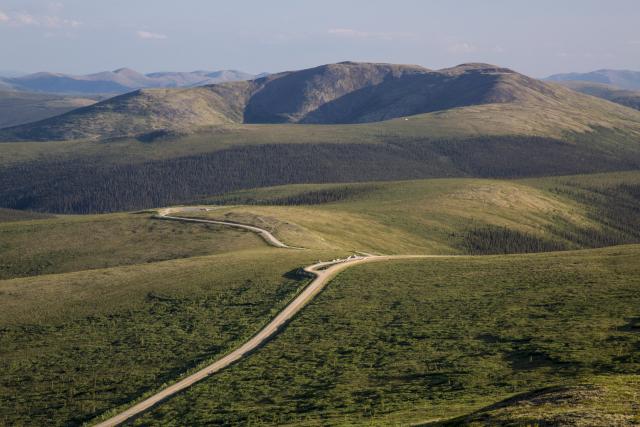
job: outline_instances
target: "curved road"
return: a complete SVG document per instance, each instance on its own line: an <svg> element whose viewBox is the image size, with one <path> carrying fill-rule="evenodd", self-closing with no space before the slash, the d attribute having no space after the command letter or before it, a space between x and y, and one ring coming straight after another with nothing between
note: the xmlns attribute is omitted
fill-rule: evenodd
<svg viewBox="0 0 640 427"><path fill-rule="evenodd" d="M139 415L168 398L245 357L261 346L280 331L283 326L323 289L330 280L338 273L354 265L372 262L403 259L447 257L438 255L410 255L380 256L368 255L358 256L326 262L321 262L304 268L305 271L314 277L310 284L272 320L254 336L238 348L213 363L181 380L109 419L98 424L97 427L110 427L119 425ZM268 243L280 248L294 248L284 244L267 231L253 226L229 222L168 216L171 210L164 210L159 213L158 218L189 222L212 223L251 230L261 235Z"/></svg>
<svg viewBox="0 0 640 427"><path fill-rule="evenodd" d="M190 218L170 216L171 212L176 210L185 211L208 211L213 209L201 207L186 207L184 208L168 208L160 210L158 215L154 216L155 218L160 219L174 220L184 222L206 223L211 224L223 225L235 228L248 230L258 234L269 244L275 247L291 249L305 249L303 248L288 246L279 240L270 232L264 229L254 226L235 222Z"/></svg>

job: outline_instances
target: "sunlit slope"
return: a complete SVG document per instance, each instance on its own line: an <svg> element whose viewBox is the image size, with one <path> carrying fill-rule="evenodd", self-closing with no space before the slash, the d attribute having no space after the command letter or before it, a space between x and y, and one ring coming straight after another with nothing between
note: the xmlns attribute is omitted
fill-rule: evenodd
<svg viewBox="0 0 640 427"><path fill-rule="evenodd" d="M202 215L272 226L275 233L298 244L307 244L307 233L295 233L292 225L282 225L284 221L307 230L313 238L311 244L315 247L340 247L383 252L413 253L424 250L448 253L456 252L456 233L462 234L466 228L486 224L506 226L544 236L548 234L543 226L553 224L553 214L564 212L568 221L587 221L583 216L564 201L536 189L506 181L451 179L419 181L323 186L294 186L236 193L220 199L226 203L261 203L290 204L294 206L241 206L219 207ZM325 203L314 204L314 196L320 200L335 197L344 199Z"/></svg>
<svg viewBox="0 0 640 427"><path fill-rule="evenodd" d="M63 115L47 119L34 125L26 125L2 131L8 135L19 135L20 139L47 140L60 140L86 138L106 138L148 134L153 137L153 132L168 133L188 132L203 126L213 126L233 123L232 116L239 114L234 110L233 101L237 96L241 98L241 89L227 102L216 93L203 88L189 89L143 89L103 101L95 105L72 111ZM244 83L237 83L241 87Z"/></svg>
<svg viewBox="0 0 640 427"><path fill-rule="evenodd" d="M376 251L384 253L412 253L426 251L433 253L456 253L468 251L475 253L519 251L517 247L511 247L509 241L521 241L521 250L537 251L602 246L640 241L638 217L640 173L607 174L511 181L468 179L440 179L383 183L288 186L244 191L204 200L208 203L220 205L207 212L189 214L249 222L270 228L278 235L299 245L320 248L335 248ZM513 231L513 236L502 233L503 228ZM527 238L540 239L536 244Z"/></svg>
<svg viewBox="0 0 640 427"><path fill-rule="evenodd" d="M572 420L571 412L601 426L636 420L638 356L638 281L640 248L636 245L576 252L421 260L375 263L354 267L339 275L316 300L288 325L284 332L250 358L193 387L137 420L136 425L232 424L257 423L264 425L412 425L462 416L519 394L556 386L568 389L566 403L554 402L551 392L545 406L488 407L487 425L531 425ZM541 397L530 402L544 404L544 393L536 393ZM468 419L482 422L481 414ZM580 384L587 384L586 397Z"/></svg>
<svg viewBox="0 0 640 427"><path fill-rule="evenodd" d="M584 383L577 385L561 385L521 394L481 409L469 415L448 421L423 424L423 427L465 426L472 425L480 427L487 426L549 425L567 427L574 427L586 425L594 427L608 427L614 425L637 425L640 421L640 415L637 410L637 397L640 392L640 377L636 375L603 375L586 379Z"/></svg>
<svg viewBox="0 0 640 427"><path fill-rule="evenodd" d="M11 275L39 275L0 281L4 309L0 317L0 357L5 374L0 382L0 420L8 425L32 423L79 424L149 393L200 364L222 354L253 333L308 282L299 267L359 251L378 253L472 254L552 251L639 241L639 172L519 180L443 179L355 184L294 185L242 191L206 200L209 211L183 208L183 214L249 222L271 230L285 243L309 248L301 251L270 248L255 235L218 227L155 220L150 212L32 219L0 224L2 264ZM558 384L568 387L596 384L602 373L629 375L636 373L638 245L629 245L597 250L401 262L358 267L339 276L281 335L249 359L163 405L137 422L157 424L247 423L247 417L269 424L369 423L384 425L465 416L515 395ZM492 416L522 420L520 406ZM630 417L626 406L611 413ZM584 408L598 408L587 399ZM616 396L628 396L627 388Z"/></svg>
<svg viewBox="0 0 640 427"><path fill-rule="evenodd" d="M337 255L329 253L278 250L259 243L254 250L137 265L0 281L3 308L0 313L0 364L3 373L0 377L0 425L80 425L115 407L124 404L177 378L194 367L218 357L253 335L307 283L306 277L295 274L297 267ZM214 239L217 232L209 231Z"/></svg>
<svg viewBox="0 0 640 427"><path fill-rule="evenodd" d="M324 184L283 186L241 191L223 196L193 201L209 210L190 209L181 213L186 216L198 216L249 223L268 229L287 244L318 250L330 250L345 254L360 251L391 254L424 253L441 254L534 252L606 246L640 241L640 174L636 172L617 173L519 180L441 179L353 184ZM40 219L36 215L21 211L4 211L12 221L0 224L1 248L0 277L7 278L135 264L240 250L264 245L254 234L214 225L183 224L152 219L152 211L122 214L66 216Z"/></svg>
<svg viewBox="0 0 640 427"><path fill-rule="evenodd" d="M214 225L190 225L150 219L150 213L96 215L92 216L64 216L48 219L38 219L38 215L12 210L11 222L0 222L0 280L19 277L102 268L124 265L141 264L173 259L234 251L262 246L262 240L253 234Z"/></svg>

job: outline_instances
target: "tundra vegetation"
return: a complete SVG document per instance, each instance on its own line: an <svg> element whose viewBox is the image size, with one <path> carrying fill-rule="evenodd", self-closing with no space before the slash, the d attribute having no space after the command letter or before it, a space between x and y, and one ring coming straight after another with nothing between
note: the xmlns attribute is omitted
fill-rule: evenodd
<svg viewBox="0 0 640 427"><path fill-rule="evenodd" d="M395 262L354 268L340 275L281 335L250 358L161 406L139 423L246 423L403 423L462 416L511 396L552 386L595 388L603 393L628 393L606 385L610 375L637 375L636 361L637 247L633 245L607 249L574 251L608 244L586 232L617 237L616 244L637 242L637 172L516 180L447 179L351 184L294 185L242 191L204 199L209 211L186 211L182 214L259 224L287 243L307 247L305 252L271 249L254 234L212 225L186 224L152 219L153 211L87 216L58 216L37 214L18 222L14 211L4 210L7 221L0 223L4 280L0 281L5 309L1 318L3 376L0 396L1 422L14 425L52 421L57 424L79 425L140 398L227 351L254 333L309 281L295 271L319 259L333 259L358 249L381 253L487 254L570 250L552 253ZM632 410L622 406L610 413L630 416ZM505 416L506 409L497 415L489 408L484 416Z"/></svg>
<svg viewBox="0 0 640 427"><path fill-rule="evenodd" d="M375 254L428 254L448 257L360 265L342 273L272 341L246 359L165 402L133 422L139 425L324 425L328 424L521 425L632 425L638 422L640 326L640 111L487 64L468 64L436 71L414 66L342 63L244 81L190 88L138 90L33 123L0 130L0 425L81 425L105 418L225 354L258 331L311 280L299 268L318 261L348 256L359 250ZM263 228L299 251L272 248L253 233L216 225L190 224L158 219L155 209L178 204L199 206L175 210L177 215L247 223Z"/></svg>

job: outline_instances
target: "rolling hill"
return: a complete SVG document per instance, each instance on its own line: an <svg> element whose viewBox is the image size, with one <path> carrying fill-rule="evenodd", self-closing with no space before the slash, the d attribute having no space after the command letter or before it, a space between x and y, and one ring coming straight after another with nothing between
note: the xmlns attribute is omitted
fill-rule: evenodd
<svg viewBox="0 0 640 427"><path fill-rule="evenodd" d="M113 71L107 71L86 75L74 75L58 73L42 72L21 76L0 78L0 84L17 90L54 93L81 94L119 94L142 88L152 88L193 86L240 80L246 80L256 77L250 74L234 70L181 72L159 72L143 74L128 68L121 68Z"/></svg>
<svg viewBox="0 0 640 427"><path fill-rule="evenodd" d="M511 70L484 64L468 64L437 71L415 66L347 62L267 76L256 80L180 89L142 89L42 121L0 130L0 139L11 142L0 144L0 196L2 207L68 213L108 212L182 203L225 192L249 188L297 183L357 182L446 177L484 177L499 178L571 174L640 169L640 111L521 75Z"/></svg>
<svg viewBox="0 0 640 427"><path fill-rule="evenodd" d="M247 359L199 383L132 422L133 426L162 425L240 425L247 424L303 426L341 425L362 426L596 426L637 426L638 367L637 348L640 343L636 305L639 301L637 280L639 249L638 245L576 252L375 263L356 266L339 275L278 337Z"/></svg>
<svg viewBox="0 0 640 427"><path fill-rule="evenodd" d="M97 99L85 97L75 97L71 96L4 90L0 89L0 128L8 127L36 121L59 115L78 108L88 106L97 102Z"/></svg>
<svg viewBox="0 0 640 427"><path fill-rule="evenodd" d="M224 124L287 123L318 124L349 124L377 122L396 118L450 110L464 117L469 108L493 105L513 109L514 126L528 126L519 120L535 121L542 114L543 126L554 127L556 131L589 131L597 127L630 129L637 134L640 130L640 114L539 81L507 69L485 64L471 64L435 71L416 66L346 62L326 65L306 70L276 74L252 81L235 82L188 89L141 90L57 117L3 131L0 135L3 140L54 140L134 137L150 133L189 133ZM516 112L523 109L531 110L524 114Z"/></svg>
<svg viewBox="0 0 640 427"><path fill-rule="evenodd" d="M214 126L230 124L282 123L331 124L366 123L422 114L457 109L464 115L464 108L491 105L534 110L545 115L547 124L560 129L586 131L598 126L610 128L633 129L636 133L640 128L640 114L576 94L571 91L530 78L505 68L484 64L468 64L437 71L415 66L347 62L322 66L306 70L276 74L253 81L244 81L187 89L141 90L108 100L96 105L43 121L6 130L0 134L5 140L53 140L132 137L152 132L192 132Z"/></svg>
<svg viewBox="0 0 640 427"><path fill-rule="evenodd" d="M576 81L569 80L558 82L562 85L579 92L589 95L604 99L638 110L640 110L640 90L625 90L612 85L600 83L594 83L583 81Z"/></svg>
<svg viewBox="0 0 640 427"><path fill-rule="evenodd" d="M640 172L518 180L439 179L407 182L289 186L245 191L216 198L211 211L186 210L175 215L221 218L259 224L287 243L305 246L303 251L272 248L254 234L217 226L158 220L150 212L64 216L0 223L0 290L4 304L0 319L4 373L0 378L0 420L7 425L83 425L181 378L185 374L223 355L249 338L309 282L297 272L301 266L350 254L357 250L395 254L484 254L462 243L482 230L493 231L482 238L500 255L401 261L356 266L340 275L276 337L248 358L155 407L133 423L139 425L263 424L268 425L414 425L437 419L466 425L464 418L485 420L488 425L556 420L548 411L599 416L604 427L620 416L633 421L639 359L638 281L640 245L531 254L520 253L601 246L602 241L583 239L599 234L629 238L614 243L638 242ZM583 387L595 388L596 392L582 397ZM570 402L553 399L569 394Z"/></svg>
<svg viewBox="0 0 640 427"><path fill-rule="evenodd" d="M140 136L146 133L160 132L186 132L204 125L212 126L233 123L233 117L238 115L238 106L233 104L242 103L243 87L250 85L244 82L242 84L231 86L232 92L225 98L215 91L202 87L190 89L142 89L112 98L91 106L75 110L65 114L38 122L3 130L10 135L25 136L29 139L38 141L92 138L111 138L129 136Z"/></svg>
<svg viewBox="0 0 640 427"><path fill-rule="evenodd" d="M593 83L609 84L623 89L632 90L640 90L640 71L603 69L585 73L574 73L556 74L548 77L544 80L561 82L562 81L583 81Z"/></svg>

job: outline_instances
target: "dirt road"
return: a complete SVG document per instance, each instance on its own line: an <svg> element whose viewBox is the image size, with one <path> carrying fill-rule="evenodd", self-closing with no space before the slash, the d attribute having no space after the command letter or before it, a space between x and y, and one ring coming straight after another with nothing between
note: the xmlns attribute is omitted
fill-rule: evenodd
<svg viewBox="0 0 640 427"><path fill-rule="evenodd" d="M259 348L280 331L286 324L296 314L321 291L336 274L352 266L365 263L404 259L441 257L436 255L402 255L394 256L358 255L349 258L317 263L303 269L314 277L310 284L270 322L254 336L238 348L206 367L192 374L139 403L107 420L96 425L100 427L107 427L119 425L143 413L152 407L196 383L240 360ZM267 231L253 226L244 225L241 227L261 234L269 243L281 248L291 248L278 240ZM218 221L184 218L164 215L160 213L161 218L191 222L212 223L240 227L240 224ZM270 236L268 241L266 236Z"/></svg>
<svg viewBox="0 0 640 427"><path fill-rule="evenodd" d="M184 208L168 208L159 211L159 215L154 216L159 219L174 220L184 222L205 223L212 224L223 225L235 228L248 230L256 233L262 237L267 243L275 247L290 249L305 249L287 245L279 240L270 232L264 229L250 225L233 222L225 221L201 219L190 218L171 216L170 213L178 209L183 212L196 211L205 211L211 208L199 207L186 207Z"/></svg>

